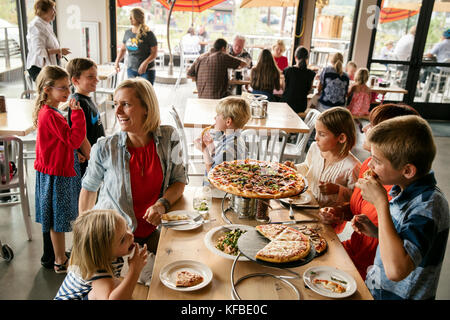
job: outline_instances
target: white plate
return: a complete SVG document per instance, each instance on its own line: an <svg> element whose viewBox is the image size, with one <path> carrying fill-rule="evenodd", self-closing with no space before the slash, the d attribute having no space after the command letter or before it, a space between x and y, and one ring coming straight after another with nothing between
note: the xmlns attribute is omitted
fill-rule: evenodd
<svg viewBox="0 0 450 320"><path fill-rule="evenodd" d="M352 276L345 272L337 269L333 267L325 266L320 266L316 267L312 267L308 269L304 272L303 277L304 282L310 289L319 294L323 296L334 298L343 298L351 296L355 292L357 287L356 282ZM317 278L318 279L328 280L336 282L346 288L346 291L343 293L336 293L324 288L321 284L316 284L312 281ZM332 277L346 282L345 284L334 280L330 278Z"/></svg>
<svg viewBox="0 0 450 320"><path fill-rule="evenodd" d="M160 279L163 284L169 288L174 290L181 291L192 291L200 289L204 287L210 283L212 279L213 274L210 268L206 265L200 262L192 260L180 260L169 264L163 267L160 271ZM201 275L204 280L200 283L194 286L190 287L176 287L176 275L178 271L188 271L196 273Z"/></svg>
<svg viewBox="0 0 450 320"><path fill-rule="evenodd" d="M204 242L207 248L212 252L218 255L227 259L234 260L236 256L228 254L216 248L217 240L222 236L229 230L226 229L232 229L230 230L239 229L249 231L255 228L247 225L231 224L227 224L227 225L216 227L212 229L205 235ZM240 256L238 261L250 261L249 259L242 255Z"/></svg>
<svg viewBox="0 0 450 320"><path fill-rule="evenodd" d="M192 230L197 228L201 226L203 222L203 219L201 219L195 223L191 224L187 224L176 226L170 227L170 229L174 230L178 230L182 231L187 230ZM194 211L184 210L178 210L169 212L168 211L168 215L176 215L185 214L190 218L188 219L193 219L199 215L198 213ZM165 220L162 221L166 222Z"/></svg>
<svg viewBox="0 0 450 320"><path fill-rule="evenodd" d="M288 205L289 205L289 203L288 199L292 199L292 205L301 205L310 203L312 200L312 199L311 195L307 192L306 192L302 194L301 195L288 198L286 198L280 199L280 201Z"/></svg>

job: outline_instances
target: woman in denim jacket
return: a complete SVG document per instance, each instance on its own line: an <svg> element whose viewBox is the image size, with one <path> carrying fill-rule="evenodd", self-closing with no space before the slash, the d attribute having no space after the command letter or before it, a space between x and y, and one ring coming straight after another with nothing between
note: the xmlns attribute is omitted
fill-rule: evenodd
<svg viewBox="0 0 450 320"><path fill-rule="evenodd" d="M158 102L153 88L147 80L140 78L124 80L114 92L114 101L117 119L121 127L121 131L111 136L100 138L92 148L90 162L82 182L82 189L79 201L80 212L91 209L115 209L126 219L135 236L135 241L142 245L146 243L149 251L156 252L159 236L157 228L161 221L161 215L167 212L170 208L182 195L187 181L186 171L182 159L181 146L176 129L170 126L160 126L160 118ZM98 200L96 201L99 188Z"/></svg>

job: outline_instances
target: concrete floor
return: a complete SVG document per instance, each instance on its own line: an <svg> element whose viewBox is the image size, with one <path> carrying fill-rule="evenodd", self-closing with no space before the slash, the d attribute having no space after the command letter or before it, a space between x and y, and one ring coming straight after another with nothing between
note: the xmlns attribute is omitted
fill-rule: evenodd
<svg viewBox="0 0 450 320"><path fill-rule="evenodd" d="M51 270L41 267L40 258L42 251L42 242L41 225L34 222L35 215L34 200L35 174L30 160L28 167L28 178L29 198L31 211L33 240L27 241L20 205L5 207L0 207L0 240L12 248L15 256L9 263L0 257L0 300L44 300L53 299L65 275L56 274ZM448 168L448 160L450 156L450 135L446 137L435 136L438 152L433 167L436 173L438 184L448 199L450 199L450 172ZM184 113L185 100L189 97L195 97L192 93L194 86L190 81L185 85L181 85L175 96L170 86L155 84L155 89L158 95L164 123L166 118L164 109L173 104L179 109L182 118ZM450 299L450 250L447 249L438 288L437 299ZM365 159L368 154L361 149L361 136L359 136L358 143L353 151L358 158ZM68 248L71 244L71 235L67 233L66 242ZM450 125L450 123L439 123L440 128ZM191 180L200 183L201 179Z"/></svg>

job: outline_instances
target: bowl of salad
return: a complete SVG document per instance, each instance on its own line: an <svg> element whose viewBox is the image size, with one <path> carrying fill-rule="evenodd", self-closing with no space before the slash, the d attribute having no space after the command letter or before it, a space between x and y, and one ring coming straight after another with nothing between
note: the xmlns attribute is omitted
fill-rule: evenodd
<svg viewBox="0 0 450 320"><path fill-rule="evenodd" d="M212 229L205 235L204 242L206 246L209 250L215 254L230 260L234 260L239 253L237 242L240 236L246 232L255 228L246 225L232 224L216 227ZM250 261L242 255L239 257L239 261Z"/></svg>

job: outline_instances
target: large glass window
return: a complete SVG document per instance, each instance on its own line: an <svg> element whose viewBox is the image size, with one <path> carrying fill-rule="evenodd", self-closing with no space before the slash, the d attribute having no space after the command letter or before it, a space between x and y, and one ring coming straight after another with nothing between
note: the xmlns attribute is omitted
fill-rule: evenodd
<svg viewBox="0 0 450 320"><path fill-rule="evenodd" d="M356 0L316 0L315 11L315 17L311 45L311 49L310 64L315 65L321 68L325 66L329 58L333 53L338 52L342 53L346 62L348 59L350 44L351 40Z"/></svg>

